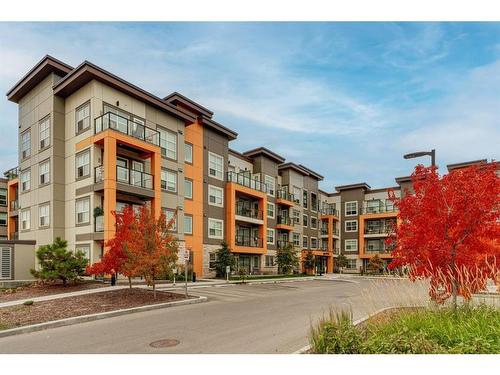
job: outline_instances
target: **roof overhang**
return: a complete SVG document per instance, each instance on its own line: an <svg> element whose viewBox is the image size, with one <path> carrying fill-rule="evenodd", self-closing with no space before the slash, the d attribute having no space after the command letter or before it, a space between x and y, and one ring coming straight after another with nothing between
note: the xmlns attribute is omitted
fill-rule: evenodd
<svg viewBox="0 0 500 375"><path fill-rule="evenodd" d="M259 156L264 156L274 161L279 164L283 163L286 159L279 155L264 147L260 147L255 149L253 149L242 153L244 154L242 155L252 158Z"/></svg>
<svg viewBox="0 0 500 375"><path fill-rule="evenodd" d="M396 183L400 184L404 183L411 182L411 176L404 176L400 177L396 177L395 179Z"/></svg>
<svg viewBox="0 0 500 375"><path fill-rule="evenodd" d="M109 72L87 61L85 61L65 76L53 86L54 94L63 97L67 97L80 88L94 79L129 95L171 115L187 123L192 123L196 121L196 117L180 110L156 96L132 84Z"/></svg>
<svg viewBox="0 0 500 375"><path fill-rule="evenodd" d="M206 116L201 116L201 121L204 125L217 132L226 136L227 136L230 141L236 139L238 135L237 133L224 126L209 118L204 117Z"/></svg>
<svg viewBox="0 0 500 375"><path fill-rule="evenodd" d="M312 170L301 164L300 163L300 167L304 169L309 172L310 175L320 181L324 179L325 178L321 175L317 173Z"/></svg>
<svg viewBox="0 0 500 375"><path fill-rule="evenodd" d="M365 190L369 190L372 188L365 182L360 183L351 184L347 185L337 186L334 188L338 191L348 190L357 189L361 188L361 189Z"/></svg>
<svg viewBox="0 0 500 375"><path fill-rule="evenodd" d="M246 161L251 163L252 161L252 159L233 149L228 148L228 153L238 158Z"/></svg>
<svg viewBox="0 0 500 375"><path fill-rule="evenodd" d="M211 119L214 113L196 102L177 92L173 92L173 93L165 97L163 100L168 103L178 106L182 107L198 115L203 115Z"/></svg>
<svg viewBox="0 0 500 375"><path fill-rule="evenodd" d="M53 73L64 76L74 69L67 64L54 58L50 55L46 55L20 80L6 93L8 100L17 103L31 90L51 73Z"/></svg>
<svg viewBox="0 0 500 375"><path fill-rule="evenodd" d="M292 169L293 170L305 176L309 176L309 172L298 165L292 162L287 162L289 163L285 163L278 166L278 170Z"/></svg>
<svg viewBox="0 0 500 375"><path fill-rule="evenodd" d="M449 172L456 169L464 168L469 167L473 165L485 164L487 163L487 159L479 159L481 160L477 160L464 162L452 164L448 164L447 167L447 168Z"/></svg>

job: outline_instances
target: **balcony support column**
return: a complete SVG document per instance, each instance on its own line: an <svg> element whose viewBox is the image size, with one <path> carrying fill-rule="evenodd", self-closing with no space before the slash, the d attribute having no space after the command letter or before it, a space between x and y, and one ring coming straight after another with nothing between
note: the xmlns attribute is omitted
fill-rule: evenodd
<svg viewBox="0 0 500 375"><path fill-rule="evenodd" d="M104 147L103 165L104 167L103 179L104 189L104 205L103 209L104 213L104 240L105 242L113 238L117 228L115 227L116 221L112 212L116 210L116 170L117 150L116 139L112 137L106 137L103 139ZM103 251L107 251L107 247L105 247Z"/></svg>
<svg viewBox="0 0 500 375"><path fill-rule="evenodd" d="M161 152L153 152L151 155L151 173L153 176L153 188L155 193L155 197L152 200L151 204L151 208L156 218L159 218L161 213Z"/></svg>

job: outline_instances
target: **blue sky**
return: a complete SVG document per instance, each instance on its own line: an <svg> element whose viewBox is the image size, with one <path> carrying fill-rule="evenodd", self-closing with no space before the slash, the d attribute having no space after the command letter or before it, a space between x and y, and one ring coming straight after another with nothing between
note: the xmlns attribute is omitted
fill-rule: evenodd
<svg viewBox="0 0 500 375"><path fill-rule="evenodd" d="M402 160L403 153L432 148L437 149L437 161L443 170L446 164L482 158L498 159L500 151L500 23L304 23L0 23L0 88L4 93L46 53L75 66L86 59L161 97L177 90L214 111L216 120L239 133L239 138L230 145L240 151L264 145L289 160L304 164L325 176L321 187L329 192L337 185L365 181L373 187L395 185L394 176L409 175L417 160ZM0 103L0 170L5 170L17 164L17 107L4 98Z"/></svg>

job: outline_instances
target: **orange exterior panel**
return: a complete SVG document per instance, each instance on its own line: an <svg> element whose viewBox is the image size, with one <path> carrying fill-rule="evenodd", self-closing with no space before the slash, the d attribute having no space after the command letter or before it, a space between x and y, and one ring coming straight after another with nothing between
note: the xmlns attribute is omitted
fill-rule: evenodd
<svg viewBox="0 0 500 375"><path fill-rule="evenodd" d="M7 206L8 204L7 211L7 236L8 240L12 240L12 233L15 231L12 229L16 227L15 221L16 223L16 217L11 217L10 214L12 211L12 206L11 202L14 201L17 194L19 180L20 179L16 178L11 180L7 182Z"/></svg>

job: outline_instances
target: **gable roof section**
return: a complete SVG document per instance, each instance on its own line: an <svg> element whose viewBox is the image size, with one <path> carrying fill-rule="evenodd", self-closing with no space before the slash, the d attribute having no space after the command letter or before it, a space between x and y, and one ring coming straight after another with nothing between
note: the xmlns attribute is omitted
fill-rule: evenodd
<svg viewBox="0 0 500 375"><path fill-rule="evenodd" d="M94 79L125 93L173 116L188 123L193 123L196 119L196 117L178 109L174 106L168 103L156 96L138 87L88 61L85 61L70 72L53 86L54 94L65 98L89 82Z"/></svg>
<svg viewBox="0 0 500 375"><path fill-rule="evenodd" d="M260 147L244 152L243 151L243 155L248 157L251 158L261 155L263 155L279 164L283 163L286 159L279 155L264 147Z"/></svg>
<svg viewBox="0 0 500 375"><path fill-rule="evenodd" d="M52 72L62 76L66 75L73 70L73 67L49 55L46 55L24 76L6 93L8 100L16 103L45 78Z"/></svg>

